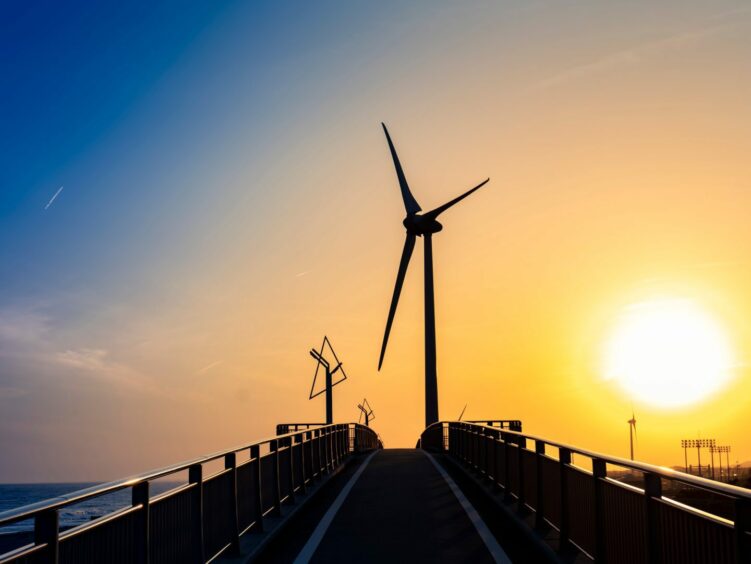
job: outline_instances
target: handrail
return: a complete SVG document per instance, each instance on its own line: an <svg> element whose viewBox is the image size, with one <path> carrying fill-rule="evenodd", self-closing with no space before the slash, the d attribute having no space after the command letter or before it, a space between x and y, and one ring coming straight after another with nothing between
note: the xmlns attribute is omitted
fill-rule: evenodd
<svg viewBox="0 0 751 564"><path fill-rule="evenodd" d="M741 497L751 501L751 490L684 473L670 468L622 458L597 452L544 438L534 435L508 430L491 428L496 432L534 441L562 449L594 459L598 459L610 464L644 472L655 474L668 479L674 480L704 489L708 489L732 497ZM438 425L449 424L467 425L487 429L487 426L463 421L441 421L431 425L426 430Z"/></svg>
<svg viewBox="0 0 751 564"><path fill-rule="evenodd" d="M53 510L114 492L175 473L187 470L192 466L208 463L232 454L283 439L299 436L312 430L301 430L267 438L209 454L168 466L152 470L121 479L101 484L9 510L0 513L0 527L31 518L44 511ZM332 429L343 424L331 424L316 429ZM354 425L358 427L365 427L356 423L349 423L343 425Z"/></svg>
<svg viewBox="0 0 751 564"><path fill-rule="evenodd" d="M717 561L751 562L751 490L690 475L668 468L608 455L522 432L461 421L441 421L428 426L420 436L419 447L444 452L478 474L483 483L503 492L503 503L516 506L525 516L530 509L534 514L534 529L545 532L550 525L557 530L559 550L565 553L573 546L597 562L606 560L617 554L626 561L660 561L661 555L670 554L671 561L692 561L697 554L712 554ZM707 511L671 499L674 494L664 495L663 480L690 486L714 496L706 505ZM643 486L639 487L608 477L608 464L633 471L641 475ZM589 458L592 465L591 472L572 463L574 454ZM558 449L558 457L546 452L547 445Z"/></svg>

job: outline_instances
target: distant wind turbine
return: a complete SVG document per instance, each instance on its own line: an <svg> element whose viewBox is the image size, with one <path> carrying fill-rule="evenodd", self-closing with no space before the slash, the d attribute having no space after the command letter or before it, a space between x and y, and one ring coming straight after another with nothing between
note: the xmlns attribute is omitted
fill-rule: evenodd
<svg viewBox="0 0 751 564"><path fill-rule="evenodd" d="M459 416L458 421L461 421L464 414L466 410L468 404L465 404L465 405L461 412Z"/></svg>
<svg viewBox="0 0 751 564"><path fill-rule="evenodd" d="M379 371L382 365L392 324L409 262L413 252L417 236L424 236L424 290L425 312L425 413L426 427L438 420L438 403L436 357L435 313L434 298L432 252L432 235L442 230L442 226L437 220L439 215L465 198L488 182L489 178L463 194L429 212L421 214L421 208L411 193L395 149L385 124L382 124L394 163L403 201L407 214L403 222L406 232L406 236L386 325L378 367Z"/></svg>
<svg viewBox="0 0 751 564"><path fill-rule="evenodd" d="M633 462L634 458L634 441L636 437L636 420L632 409L632 418L626 422L629 424L630 440L630 457Z"/></svg>

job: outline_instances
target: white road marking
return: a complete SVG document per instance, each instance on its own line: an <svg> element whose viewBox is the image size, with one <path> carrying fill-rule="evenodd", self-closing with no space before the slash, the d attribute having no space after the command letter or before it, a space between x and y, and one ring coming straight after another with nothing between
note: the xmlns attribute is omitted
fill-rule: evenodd
<svg viewBox="0 0 751 564"><path fill-rule="evenodd" d="M336 514L340 508L354 485L372 458L378 452L377 450L366 458L338 495L323 517L294 561L294 564L307 564L310 560L315 552L328 529Z"/></svg>
<svg viewBox="0 0 751 564"><path fill-rule="evenodd" d="M449 475L440 465L427 451L423 451L444 479L464 510L486 546L495 562L503 564L510 564L512 562L505 552L501 547L480 516Z"/></svg>

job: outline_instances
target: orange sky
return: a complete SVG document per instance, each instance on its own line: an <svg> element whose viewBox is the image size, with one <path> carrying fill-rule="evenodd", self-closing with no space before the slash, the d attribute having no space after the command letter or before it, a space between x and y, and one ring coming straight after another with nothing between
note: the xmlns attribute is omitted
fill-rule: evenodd
<svg viewBox="0 0 751 564"><path fill-rule="evenodd" d="M262 110L233 98L234 114L200 156L175 157L147 172L185 192L138 212L133 225L159 225L159 238L135 244L128 234L112 241L124 261L101 285L40 300L27 297L3 305L6 352L15 346L11 368L24 377L7 385L0 401L8 404L1 445L13 456L0 464L0 481L112 478L272 434L276 422L322 419L324 400L307 401L314 365L307 352L327 333L350 376L335 392L336 419L355 420L357 403L366 395L376 413L375 425L388 447L415 445L423 423L422 244L415 249L381 373L375 368L403 238L403 207L380 121L387 122L415 197L429 210L490 176L489 185L441 217L445 230L434 237L440 414L453 420L467 403L466 418L520 418L528 432L626 457L631 400L603 377L600 362L605 340L624 307L657 296L693 300L726 329L737 361L732 384L709 402L667 411L634 401L638 425L637 457L650 463L682 464L681 438L712 437L733 447L732 461L751 459L749 362L751 358L751 160L751 72L751 14L742 3L669 2L664 5L584 2L559 5L498 3L471 11L449 6L406 10L404 15L357 20L358 28L305 59L279 60L279 82L252 86L288 92L260 133L253 127ZM132 123L169 106L196 69L216 59L229 66L261 63L229 40L242 32L241 12L221 21L183 56L129 115ZM112 130L95 150L67 165L71 177L102 159L132 165L118 150L129 135L150 135L126 123ZM209 135L198 122L187 135ZM66 192L52 210L63 214ZM181 117L189 123L190 103Z"/></svg>

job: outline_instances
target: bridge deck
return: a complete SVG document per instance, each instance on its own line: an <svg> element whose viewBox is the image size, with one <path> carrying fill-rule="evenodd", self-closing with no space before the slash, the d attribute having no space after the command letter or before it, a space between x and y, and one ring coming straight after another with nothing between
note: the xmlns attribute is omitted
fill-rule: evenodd
<svg viewBox="0 0 751 564"><path fill-rule="evenodd" d="M305 562L309 556L311 562L436 562L461 561L477 563L500 561L492 555L466 511L444 477L424 451L412 449L389 449L377 451L362 468L348 474L347 484L359 473L349 492L346 484L336 492L339 501L346 494L340 506L335 501L327 507L328 521L324 515L310 516L309 526L296 527L295 536L302 539L293 547L286 541L266 556L281 561L300 557Z"/></svg>

